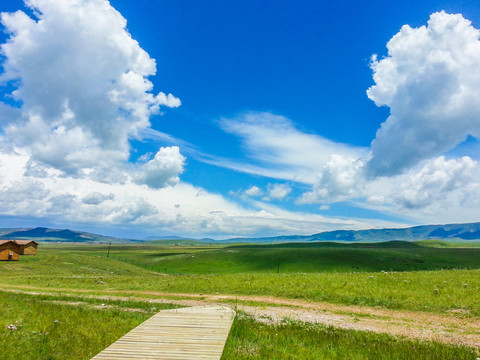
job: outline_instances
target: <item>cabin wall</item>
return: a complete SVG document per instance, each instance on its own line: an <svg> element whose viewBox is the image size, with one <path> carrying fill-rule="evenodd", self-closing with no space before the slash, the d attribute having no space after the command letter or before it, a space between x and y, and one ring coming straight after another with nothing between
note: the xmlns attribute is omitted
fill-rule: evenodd
<svg viewBox="0 0 480 360"><path fill-rule="evenodd" d="M19 254L12 249L7 247L1 247L0 250L0 261L18 261L19 259ZM10 255L11 253L11 257Z"/></svg>
<svg viewBox="0 0 480 360"><path fill-rule="evenodd" d="M25 246L22 246L22 254L25 255L35 255L37 252L37 247L34 245L29 245Z"/></svg>

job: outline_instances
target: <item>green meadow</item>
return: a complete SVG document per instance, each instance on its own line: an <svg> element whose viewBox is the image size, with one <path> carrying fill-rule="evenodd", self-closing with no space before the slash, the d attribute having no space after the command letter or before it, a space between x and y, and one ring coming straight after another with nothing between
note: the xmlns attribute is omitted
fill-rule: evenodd
<svg viewBox="0 0 480 360"><path fill-rule="evenodd" d="M480 248L429 248L400 243L401 247L393 248L391 243L377 245L355 246L335 245L331 247L321 244L317 247L309 246L270 245L265 246L203 247L190 246L175 247L156 245L117 245L110 248L110 257L106 258L108 245L44 246L37 256L24 257L17 263L2 263L1 283L46 288L82 289L92 291L150 291L188 293L261 295L329 302L352 305L382 306L387 308L439 312L455 309L464 309L474 316L480 315L480 305L477 295L480 291ZM159 276L166 268L168 276ZM243 269L247 270L234 272L232 268ZM300 261L302 254L307 260ZM170 268L164 266L168 262Z"/></svg>
<svg viewBox="0 0 480 360"><path fill-rule="evenodd" d="M216 245L178 245L154 242L146 244L111 244L90 245L40 244L38 256L22 256L19 262L0 262L0 289L34 292L38 295L0 292L1 325L0 334L0 353L13 354L7 359L88 359L161 308L175 307L171 304L152 304L148 300L157 298L174 299L176 294L218 294L270 296L347 305L362 305L389 309L412 310L442 314L448 311L461 311L458 316L476 318L480 316L480 248L429 242L408 243L396 242L373 244L346 244L328 243L220 246ZM223 359L476 359L475 349L432 342L425 342L360 331L336 329L330 327L293 322L271 325L259 323L244 315L237 317L225 350ZM121 300L105 300L97 297L105 294L121 296ZM9 324L23 325L12 331L5 328Z"/></svg>
<svg viewBox="0 0 480 360"><path fill-rule="evenodd" d="M460 268L471 269L480 269L480 249L428 247L413 243L399 242L386 242L388 243L356 245L329 243L287 244L271 245L241 245L210 249L203 247L197 247L197 249L176 251L151 251L129 254L124 251L113 249L111 256L116 259L132 262L139 265L159 272L189 274L231 274L251 272L258 273L270 273L274 272L289 273L347 272L356 271L366 272L389 271L408 271L454 269Z"/></svg>

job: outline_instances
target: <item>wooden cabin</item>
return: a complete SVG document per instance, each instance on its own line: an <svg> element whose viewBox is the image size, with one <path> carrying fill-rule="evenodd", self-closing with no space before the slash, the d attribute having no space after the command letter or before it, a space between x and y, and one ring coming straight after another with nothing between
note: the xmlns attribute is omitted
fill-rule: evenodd
<svg viewBox="0 0 480 360"><path fill-rule="evenodd" d="M13 240L0 240L0 261L18 261L19 259L20 249L20 245L18 244Z"/></svg>
<svg viewBox="0 0 480 360"><path fill-rule="evenodd" d="M37 251L38 243L32 240L15 240L15 241L20 247L20 255L36 255Z"/></svg>

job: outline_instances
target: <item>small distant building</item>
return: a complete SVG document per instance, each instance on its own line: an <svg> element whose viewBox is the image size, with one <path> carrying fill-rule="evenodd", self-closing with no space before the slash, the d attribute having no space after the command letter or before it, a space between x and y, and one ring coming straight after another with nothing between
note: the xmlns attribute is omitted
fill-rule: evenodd
<svg viewBox="0 0 480 360"><path fill-rule="evenodd" d="M15 241L20 247L20 255L36 255L37 251L38 243L32 240L15 240Z"/></svg>
<svg viewBox="0 0 480 360"><path fill-rule="evenodd" d="M0 240L0 261L19 261L20 247L22 247L13 240Z"/></svg>

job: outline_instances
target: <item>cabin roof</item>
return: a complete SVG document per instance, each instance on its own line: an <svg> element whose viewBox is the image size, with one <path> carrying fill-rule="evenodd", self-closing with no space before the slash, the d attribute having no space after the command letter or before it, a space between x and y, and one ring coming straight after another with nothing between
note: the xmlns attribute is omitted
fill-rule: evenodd
<svg viewBox="0 0 480 360"><path fill-rule="evenodd" d="M13 240L0 240L0 245L2 245L6 243L7 243L11 242L15 244L17 243Z"/></svg>
<svg viewBox="0 0 480 360"><path fill-rule="evenodd" d="M31 243L34 243L38 245L38 243L32 240L13 240L19 245L27 245Z"/></svg>
<svg viewBox="0 0 480 360"><path fill-rule="evenodd" d="M0 241L0 245L10 242L12 242L18 245L27 245L31 243L34 243L38 245L38 243L32 240L23 240L5 239L1 239Z"/></svg>

